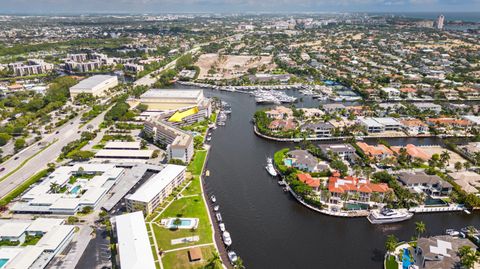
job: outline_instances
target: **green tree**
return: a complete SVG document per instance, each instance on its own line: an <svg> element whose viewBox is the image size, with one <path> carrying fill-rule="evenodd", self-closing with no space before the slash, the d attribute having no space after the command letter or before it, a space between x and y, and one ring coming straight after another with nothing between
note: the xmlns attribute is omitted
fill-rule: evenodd
<svg viewBox="0 0 480 269"><path fill-rule="evenodd" d="M426 229L426 226L424 222L420 221L421 222L416 222L415 224L415 228L417 235L417 239L421 237L420 236L424 233L425 233Z"/></svg>
<svg viewBox="0 0 480 269"><path fill-rule="evenodd" d="M11 136L9 134L5 133L0 133L0 146L4 146L11 138Z"/></svg>
<svg viewBox="0 0 480 269"><path fill-rule="evenodd" d="M386 249L388 252L392 252L394 251L396 246L398 243L398 238L394 235L389 235L386 240L385 245Z"/></svg>
<svg viewBox="0 0 480 269"><path fill-rule="evenodd" d="M233 263L234 268L239 269L245 269L245 267L243 263L243 260L239 257L236 258L238 259L234 262Z"/></svg>
<svg viewBox="0 0 480 269"><path fill-rule="evenodd" d="M454 166L454 167L457 172L462 169L463 166L461 162L459 161L455 163Z"/></svg>
<svg viewBox="0 0 480 269"><path fill-rule="evenodd" d="M218 253L216 252L212 252L212 256L208 261L206 266L204 267L206 268L213 269L220 268L222 267L221 260L221 259Z"/></svg>
<svg viewBox="0 0 480 269"><path fill-rule="evenodd" d="M479 257L476 251L469 246L463 246L458 249L458 254L460 257L460 264L464 267L468 269L469 269L473 268L475 263L479 261Z"/></svg>
<svg viewBox="0 0 480 269"><path fill-rule="evenodd" d="M26 142L24 138L19 138L15 140L14 146L15 150L19 150L25 147Z"/></svg>

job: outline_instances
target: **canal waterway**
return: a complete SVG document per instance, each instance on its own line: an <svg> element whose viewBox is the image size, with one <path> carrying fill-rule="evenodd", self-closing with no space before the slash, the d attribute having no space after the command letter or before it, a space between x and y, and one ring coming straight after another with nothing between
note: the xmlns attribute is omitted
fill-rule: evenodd
<svg viewBox="0 0 480 269"><path fill-rule="evenodd" d="M480 216L479 212L469 215L463 213L417 214L409 221L388 225L372 225L364 218L349 219L326 216L308 209L297 202L291 195L284 193L276 181L269 176L264 168L267 156L272 157L275 151L288 146L293 148L296 144L268 141L254 135L251 122L254 112L262 106L255 105L254 98L246 94L205 90L205 96L216 96L229 103L233 111L226 125L215 130L213 134L211 152L207 165L210 175L206 180L206 192L216 196L227 230L231 233L233 241L232 248L242 257L247 268L260 269L274 268L279 269L286 268L383 268L384 244L387 235L394 234L402 240L409 240L415 232L415 221L422 221L426 223L427 235L443 234L448 227L457 229L470 225L480 226ZM440 143L435 139L418 139L389 140L391 144L416 143L427 145ZM318 101L307 97L297 106L318 107Z"/></svg>

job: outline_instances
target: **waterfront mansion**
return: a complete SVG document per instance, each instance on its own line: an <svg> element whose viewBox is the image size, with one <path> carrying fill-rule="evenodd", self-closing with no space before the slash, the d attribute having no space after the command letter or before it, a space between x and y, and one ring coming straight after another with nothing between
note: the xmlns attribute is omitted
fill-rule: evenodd
<svg viewBox="0 0 480 269"><path fill-rule="evenodd" d="M328 203L338 204L344 201L348 200L352 200L369 203L370 202L382 202L386 194L393 191L386 183L373 183L368 179L364 179L351 176L347 176L341 179L339 172L333 172L332 176L328 180L328 190L331 195Z"/></svg>

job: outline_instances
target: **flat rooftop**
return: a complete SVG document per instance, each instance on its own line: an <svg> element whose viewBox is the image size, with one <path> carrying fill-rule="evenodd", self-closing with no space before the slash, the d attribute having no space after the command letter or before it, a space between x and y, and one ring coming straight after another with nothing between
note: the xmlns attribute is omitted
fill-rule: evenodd
<svg viewBox="0 0 480 269"><path fill-rule="evenodd" d="M118 244L120 265L121 268L138 269L156 269L155 264L143 214L141 211L127 214L114 217L115 226L118 240Z"/></svg>
<svg viewBox="0 0 480 269"><path fill-rule="evenodd" d="M90 77L83 80L78 83L70 88L72 90L88 88L92 88L100 84L104 83L109 80L113 78L117 78L115 76L103 75L96 75L91 77Z"/></svg>
<svg viewBox="0 0 480 269"><path fill-rule="evenodd" d="M141 95L141 98L155 98L174 99L178 98L187 99L196 99L200 97L203 93L203 91L201 90L188 90L166 89L151 89Z"/></svg>
<svg viewBox="0 0 480 269"><path fill-rule="evenodd" d="M164 169L154 176L145 182L141 187L137 189L137 191L128 197L128 199L141 202L148 203L176 177L180 174L185 171L186 167L184 166L168 164Z"/></svg>
<svg viewBox="0 0 480 269"><path fill-rule="evenodd" d="M110 141L112 142L108 142L105 146L104 149L140 149L141 147L141 143L137 141L138 142L128 142L114 141Z"/></svg>
<svg viewBox="0 0 480 269"><path fill-rule="evenodd" d="M149 158L153 155L153 150L129 150L109 149L102 149L104 150L99 150L95 155L96 158L123 158L127 159L132 158Z"/></svg>

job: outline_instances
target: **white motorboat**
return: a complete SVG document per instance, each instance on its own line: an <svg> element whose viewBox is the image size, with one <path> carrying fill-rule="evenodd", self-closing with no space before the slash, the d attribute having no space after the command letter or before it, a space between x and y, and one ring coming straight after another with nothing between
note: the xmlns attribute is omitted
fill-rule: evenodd
<svg viewBox="0 0 480 269"><path fill-rule="evenodd" d="M414 214L405 209L400 209L396 210L396 209L383 208L379 210L371 210L369 216L368 214L367 219L373 224L383 224L399 222L404 221L410 219L413 215Z"/></svg>
<svg viewBox="0 0 480 269"><path fill-rule="evenodd" d="M272 159L271 158L267 158L267 166L265 167L267 171L271 176L276 177L278 174L275 169L273 165Z"/></svg>
<svg viewBox="0 0 480 269"><path fill-rule="evenodd" d="M220 231L224 232L226 230L225 225L224 223L220 223L219 226Z"/></svg>
<svg viewBox="0 0 480 269"><path fill-rule="evenodd" d="M460 234L460 232L453 229L447 229L446 232L447 235L454 236L459 236Z"/></svg>
<svg viewBox="0 0 480 269"><path fill-rule="evenodd" d="M228 231L224 231L222 235L224 244L227 246L230 246L232 244L232 240L229 232Z"/></svg>
<svg viewBox="0 0 480 269"><path fill-rule="evenodd" d="M229 259L231 264L233 264L237 261L238 257L234 251L229 251L227 254L227 255Z"/></svg>
<svg viewBox="0 0 480 269"><path fill-rule="evenodd" d="M218 211L219 209L219 205L217 205L213 207L214 211Z"/></svg>
<svg viewBox="0 0 480 269"><path fill-rule="evenodd" d="M216 202L216 198L213 194L210 198L210 199L214 204Z"/></svg>
<svg viewBox="0 0 480 269"><path fill-rule="evenodd" d="M216 213L216 218L218 222L221 222L222 221L222 217L220 213Z"/></svg>

